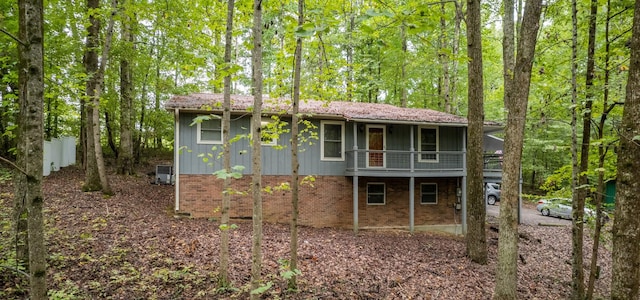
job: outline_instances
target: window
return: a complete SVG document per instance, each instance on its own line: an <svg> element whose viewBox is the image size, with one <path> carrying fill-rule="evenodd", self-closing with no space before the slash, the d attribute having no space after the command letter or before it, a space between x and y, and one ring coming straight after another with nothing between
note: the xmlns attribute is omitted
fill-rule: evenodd
<svg viewBox="0 0 640 300"><path fill-rule="evenodd" d="M263 146L276 146L278 138L277 125L275 121L271 119L267 118L263 118L261 122L261 141Z"/></svg>
<svg viewBox="0 0 640 300"><path fill-rule="evenodd" d="M383 205L385 204L386 192L385 184L383 183L367 183L367 204L370 205Z"/></svg>
<svg viewBox="0 0 640 300"><path fill-rule="evenodd" d="M421 204L437 204L437 184L433 183L422 183L421 186Z"/></svg>
<svg viewBox="0 0 640 300"><path fill-rule="evenodd" d="M197 144L222 144L222 122L220 118L215 118L213 117L207 120L203 120L197 123Z"/></svg>
<svg viewBox="0 0 640 300"><path fill-rule="evenodd" d="M344 161L344 122L336 121L321 121L321 160L325 160Z"/></svg>
<svg viewBox="0 0 640 300"><path fill-rule="evenodd" d="M419 149L420 152L419 157L419 162L438 162L438 154L433 152L437 152L439 148L439 142L438 144L439 136L438 127L420 127L419 132L419 142L420 140ZM422 153L426 151L428 153Z"/></svg>

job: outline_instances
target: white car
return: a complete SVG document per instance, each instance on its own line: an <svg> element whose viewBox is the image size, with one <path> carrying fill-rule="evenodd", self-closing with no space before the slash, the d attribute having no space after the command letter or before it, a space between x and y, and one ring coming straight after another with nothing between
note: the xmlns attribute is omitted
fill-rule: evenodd
<svg viewBox="0 0 640 300"><path fill-rule="evenodd" d="M563 198L554 198L550 199L543 199L539 200L536 209L544 216L549 216L562 218L567 219L572 219L572 203L571 199ZM585 216L590 217L595 217L596 213L591 209L585 207Z"/></svg>

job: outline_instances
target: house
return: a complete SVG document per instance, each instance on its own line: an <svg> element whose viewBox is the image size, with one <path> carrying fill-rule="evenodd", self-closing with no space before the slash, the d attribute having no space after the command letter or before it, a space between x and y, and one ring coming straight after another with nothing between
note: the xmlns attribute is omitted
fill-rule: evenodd
<svg viewBox="0 0 640 300"><path fill-rule="evenodd" d="M300 112L312 127L317 139L311 138L301 144L299 156L301 178L312 174L316 180L300 189L299 224L317 227L360 228L405 228L411 230L442 230L460 233L466 231L465 219L466 207L466 150L467 120L462 117L427 109L401 108L385 104L338 102L305 101L300 104ZM175 212L196 217L218 217L222 194L222 181L211 175L222 167L222 160L217 158L222 149L221 119L215 118L198 123L193 121L199 115L222 115L223 94L199 94L172 97L164 106L175 115ZM262 160L263 186L275 187L290 180L291 155L288 147L291 137L287 130L278 136L264 135L270 129L269 123L279 119L286 123L283 128L289 128L291 100L265 98L263 108L263 135ZM290 219L290 198L287 190L273 189L263 196L263 217L266 222L288 223ZM251 178L251 148L248 138L238 138L231 145L231 164L244 166L242 178L233 181L235 191L248 191ZM253 97L232 95L231 137L249 136ZM233 193L231 218L252 218L252 198L241 193ZM485 180L493 182L502 177L499 167L485 171ZM485 132L501 130L500 123L486 123Z"/></svg>

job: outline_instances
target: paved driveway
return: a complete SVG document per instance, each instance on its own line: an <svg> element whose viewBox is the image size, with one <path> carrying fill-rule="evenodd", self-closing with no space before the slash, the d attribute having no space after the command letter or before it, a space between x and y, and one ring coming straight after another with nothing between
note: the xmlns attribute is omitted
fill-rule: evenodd
<svg viewBox="0 0 640 300"><path fill-rule="evenodd" d="M560 225L571 226L571 220L562 219L553 217L547 217L543 216L534 208L529 208L523 205L521 213L521 223L531 225L539 225L543 224ZM496 205L487 205L487 216L499 217L500 203L499 201Z"/></svg>

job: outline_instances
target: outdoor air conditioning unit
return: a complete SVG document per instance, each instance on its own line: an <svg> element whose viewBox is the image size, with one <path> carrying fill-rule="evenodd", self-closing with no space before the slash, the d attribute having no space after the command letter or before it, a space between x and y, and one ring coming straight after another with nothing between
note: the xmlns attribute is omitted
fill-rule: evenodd
<svg viewBox="0 0 640 300"><path fill-rule="evenodd" d="M173 184L174 182L173 177L173 167L169 165L157 165L156 168L155 180L155 184Z"/></svg>

